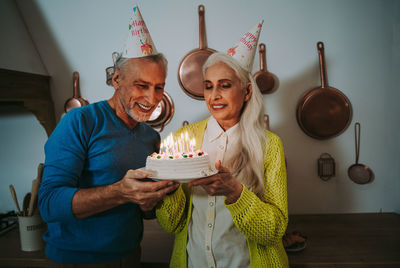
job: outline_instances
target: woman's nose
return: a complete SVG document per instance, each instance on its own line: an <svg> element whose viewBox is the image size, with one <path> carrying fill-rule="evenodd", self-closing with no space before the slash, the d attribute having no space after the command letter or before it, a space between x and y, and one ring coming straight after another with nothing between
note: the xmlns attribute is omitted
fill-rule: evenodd
<svg viewBox="0 0 400 268"><path fill-rule="evenodd" d="M214 101L215 100L220 98L221 96L219 90L216 88L214 88L213 90L212 88L211 97Z"/></svg>

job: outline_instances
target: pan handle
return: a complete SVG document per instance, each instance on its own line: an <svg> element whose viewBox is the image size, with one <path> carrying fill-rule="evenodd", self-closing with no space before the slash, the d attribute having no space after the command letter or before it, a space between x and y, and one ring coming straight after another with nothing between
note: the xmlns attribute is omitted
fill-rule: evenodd
<svg viewBox="0 0 400 268"><path fill-rule="evenodd" d="M260 69L261 71L265 71L266 69L266 48L264 43L260 43L259 46L260 63Z"/></svg>
<svg viewBox="0 0 400 268"><path fill-rule="evenodd" d="M73 93L74 98L78 98L79 96L79 90L78 92L79 86L79 72L75 71L74 73L73 71L73 89L74 89Z"/></svg>
<svg viewBox="0 0 400 268"><path fill-rule="evenodd" d="M358 164L359 157L360 145L360 133L361 129L360 124L359 122L356 122L354 127L355 133L355 143L356 159L356 164Z"/></svg>
<svg viewBox="0 0 400 268"><path fill-rule="evenodd" d="M321 87L323 88L327 87L326 79L325 66L324 48L324 43L320 41L317 43L317 47L319 55L320 70L321 82Z"/></svg>
<svg viewBox="0 0 400 268"><path fill-rule="evenodd" d="M200 5L198 6L199 22L199 48L201 49L203 49L207 48L207 42L205 32L205 21L204 17L205 9L204 5Z"/></svg>

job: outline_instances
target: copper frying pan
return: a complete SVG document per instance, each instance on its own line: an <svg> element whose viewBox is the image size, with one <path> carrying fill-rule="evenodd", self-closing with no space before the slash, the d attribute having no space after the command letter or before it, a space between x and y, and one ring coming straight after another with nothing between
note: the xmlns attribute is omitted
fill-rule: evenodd
<svg viewBox="0 0 400 268"><path fill-rule="evenodd" d="M174 114L174 104L172 99L169 94L165 91L164 91L162 100L160 102L157 107L153 112L149 119L146 123L150 125L151 127L156 128L160 128L159 132L161 132L164 128L164 126L168 124L171 120Z"/></svg>
<svg viewBox="0 0 400 268"><path fill-rule="evenodd" d="M73 75L73 97L67 100L64 106L64 109L65 113L66 113L73 108L75 108L83 106L90 104L89 103L86 99L82 98L79 93L79 72L74 72Z"/></svg>
<svg viewBox="0 0 400 268"><path fill-rule="evenodd" d="M351 104L347 97L342 92L335 88L328 86L325 77L325 70L324 47L323 42L318 42L317 45L319 55L321 82L321 86L308 91L299 101L297 107L297 121L302 130L308 135L313 138L322 140L334 137L342 133L350 124L352 117L352 109Z"/></svg>
<svg viewBox="0 0 400 268"><path fill-rule="evenodd" d="M273 75L269 72L267 71L266 64L266 48L264 43L260 43L259 45L260 65L260 70L254 74L254 78L260 90L263 94L268 94L273 92L274 84L275 86L275 81Z"/></svg>
<svg viewBox="0 0 400 268"><path fill-rule="evenodd" d="M204 15L205 9L203 5L198 5L199 23L199 48L193 50L188 53L181 61L178 68L178 81L181 87L186 94L192 98L200 100L204 100L203 89L203 80L202 67L205 62L210 55L216 51L207 47L207 44L205 32L205 24Z"/></svg>

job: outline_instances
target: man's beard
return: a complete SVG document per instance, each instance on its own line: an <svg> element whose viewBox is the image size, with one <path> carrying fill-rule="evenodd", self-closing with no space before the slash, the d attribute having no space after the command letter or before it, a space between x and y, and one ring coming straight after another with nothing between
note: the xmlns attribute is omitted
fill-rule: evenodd
<svg viewBox="0 0 400 268"><path fill-rule="evenodd" d="M135 114L133 110L133 107L128 106L123 99L121 94L120 91L121 90L118 90L118 94L121 102L126 113L134 120L138 122L146 122L150 118L151 114L143 114L139 112L139 114Z"/></svg>

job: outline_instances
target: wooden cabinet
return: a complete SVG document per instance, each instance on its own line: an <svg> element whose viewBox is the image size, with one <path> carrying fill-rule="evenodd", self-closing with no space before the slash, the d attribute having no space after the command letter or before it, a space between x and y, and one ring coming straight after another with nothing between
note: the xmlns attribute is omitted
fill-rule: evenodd
<svg viewBox="0 0 400 268"><path fill-rule="evenodd" d="M28 73L3 69L0 68L0 104L9 104L22 106L33 113L41 124L45 129L48 136L50 136L56 125L54 106L51 96L49 83L50 77L42 75Z"/></svg>

